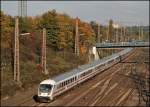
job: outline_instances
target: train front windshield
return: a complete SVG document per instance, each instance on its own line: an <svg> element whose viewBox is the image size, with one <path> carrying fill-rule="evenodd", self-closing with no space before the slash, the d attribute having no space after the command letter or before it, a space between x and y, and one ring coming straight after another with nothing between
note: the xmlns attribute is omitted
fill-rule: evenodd
<svg viewBox="0 0 150 107"><path fill-rule="evenodd" d="M39 88L40 92L45 93L49 93L52 87L52 85L48 84L41 84Z"/></svg>

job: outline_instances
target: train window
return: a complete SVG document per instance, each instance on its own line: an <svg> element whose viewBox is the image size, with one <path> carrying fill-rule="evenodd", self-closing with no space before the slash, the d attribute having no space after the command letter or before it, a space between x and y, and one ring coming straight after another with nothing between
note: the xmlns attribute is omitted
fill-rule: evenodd
<svg viewBox="0 0 150 107"><path fill-rule="evenodd" d="M63 81L61 84L61 87L63 87Z"/></svg>
<svg viewBox="0 0 150 107"><path fill-rule="evenodd" d="M67 80L67 84L69 84L69 80Z"/></svg>
<svg viewBox="0 0 150 107"><path fill-rule="evenodd" d="M70 80L70 83L72 83L72 77Z"/></svg>
<svg viewBox="0 0 150 107"><path fill-rule="evenodd" d="M65 85L69 84L68 83L68 80L67 80Z"/></svg>
<svg viewBox="0 0 150 107"><path fill-rule="evenodd" d="M59 83L58 86L59 89L61 87L61 83Z"/></svg>
<svg viewBox="0 0 150 107"><path fill-rule="evenodd" d="M63 81L61 84L61 87L63 87Z"/></svg>
<svg viewBox="0 0 150 107"><path fill-rule="evenodd" d="M62 86L65 86L65 82L61 83L64 85Z"/></svg>

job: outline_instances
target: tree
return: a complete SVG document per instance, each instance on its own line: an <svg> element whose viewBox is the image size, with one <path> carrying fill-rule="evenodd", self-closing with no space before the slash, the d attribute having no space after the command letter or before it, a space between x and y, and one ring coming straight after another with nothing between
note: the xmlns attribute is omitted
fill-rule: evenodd
<svg viewBox="0 0 150 107"><path fill-rule="evenodd" d="M0 16L1 24L1 32L0 30L1 36L1 53L2 63L6 63L7 64L11 62L12 68L13 70L13 43L14 43L13 39L14 31L13 33L14 29L14 18L8 15L4 14L4 12L0 11L1 13L1 18Z"/></svg>
<svg viewBox="0 0 150 107"><path fill-rule="evenodd" d="M49 12L45 13L42 15L41 24L40 26L43 28L46 28L47 30L47 45L50 47L52 47L56 49L58 48L57 45L58 42L59 28L56 17L57 15L55 10L51 10L53 11L47 11Z"/></svg>

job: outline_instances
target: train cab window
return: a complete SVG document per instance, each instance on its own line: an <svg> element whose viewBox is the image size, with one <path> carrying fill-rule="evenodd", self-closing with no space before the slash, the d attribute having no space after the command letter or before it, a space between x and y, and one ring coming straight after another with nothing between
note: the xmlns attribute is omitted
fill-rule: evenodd
<svg viewBox="0 0 150 107"><path fill-rule="evenodd" d="M40 84L39 90L41 91L39 92L44 92L45 93L50 92L50 91L52 87L52 85L48 84Z"/></svg>

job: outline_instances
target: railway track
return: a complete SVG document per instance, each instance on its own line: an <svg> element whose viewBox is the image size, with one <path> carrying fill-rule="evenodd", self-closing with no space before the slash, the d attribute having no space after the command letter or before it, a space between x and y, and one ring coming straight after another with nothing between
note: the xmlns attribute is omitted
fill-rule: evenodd
<svg viewBox="0 0 150 107"><path fill-rule="evenodd" d="M103 78L103 80L101 77L103 76L99 76L100 80L97 80L101 82L96 83L98 82L96 81L95 83L97 84L93 85L93 84L89 86L94 86L91 88L89 90L82 94L77 94L81 96L76 97L78 96L72 96L72 98L70 97L71 95L67 97L69 98L65 97L64 99L62 98L63 99L59 98L61 99L57 98L60 100L58 102L61 102L62 99L63 103L58 104L59 105L57 106L62 105L68 106L75 105L75 104L77 101L79 105L79 99L82 103L84 99L85 101L85 99L89 97L87 96L90 92L93 94L90 94L91 98L94 98L91 96L94 96L94 92L96 92L96 90L92 91L90 91L94 88L93 87L96 88L104 82L105 79L106 82L107 78L109 78L108 74L109 75L113 73L114 72L109 73L111 72L109 72L106 77L106 74ZM50 106L53 105L51 106L57 105L57 101L57 100L49 104L46 104L47 105L45 106ZM113 71L119 68L121 64L120 63L118 67L118 64L113 66L117 67L115 68L112 67L113 70L112 71ZM133 52L132 55L129 56L131 57L135 56L135 53L137 52ZM67 103L69 101L65 101L67 102L64 101L68 99L70 99L71 102ZM39 104L43 106L44 105L46 105L44 104ZM89 82L91 81L88 81L89 85L90 83ZM108 81L105 83L109 83ZM114 84L114 86L112 88L116 86ZM110 81L112 79L108 80ZM87 89L89 88L87 87L86 87ZM97 78L99 77L94 77ZM127 74L129 74L128 72ZM74 99L75 98L77 99Z"/></svg>
<svg viewBox="0 0 150 107"><path fill-rule="evenodd" d="M126 100L131 96L128 96L133 94L133 92L132 85L126 84L124 84L124 81L128 82L131 80L127 79L130 74L130 71L124 72L122 72L122 65L123 64L119 63L117 64L97 75L90 80L85 82L78 86L66 92L62 95L57 97L53 102L49 103L38 103L33 100L33 95L29 96L18 104L16 105L23 106L63 106L73 106L80 105L78 106L85 105L87 106L92 105L96 106L99 105L109 105L113 106L115 105L117 106L124 105L126 104ZM133 60L134 58L135 57L139 55L141 53L137 53L137 50L133 51L124 61ZM113 93L119 93L114 96L116 97L113 97ZM119 80L115 79L117 78L120 78ZM108 103L108 100L112 100L110 101ZM127 66L125 65L124 65L125 67ZM121 79L120 76L121 76L122 76ZM123 87L125 88L122 88ZM125 89L126 88L128 89Z"/></svg>
<svg viewBox="0 0 150 107"><path fill-rule="evenodd" d="M103 95L103 96L110 93L110 91L111 91L115 88L116 88L118 84L115 84L110 87L109 84L110 86L110 82L115 74L121 70L121 68L118 68L122 65L121 64L117 65L119 64L115 65L114 64L114 69L111 70L116 72L107 73L109 74L106 73L105 77L104 75L102 80L102 78L99 79L101 80L98 80L94 86L93 84L91 88L87 87L88 88L90 88L87 91L80 95L81 94L76 94L81 96L76 97L78 96L76 96L72 97L72 100L69 100L72 102L67 103L66 101L65 104L63 104L66 99L67 102L67 99L70 99L71 95L67 95L67 96L62 95L61 97L63 97L64 99L57 100L51 103L42 103L38 104L36 103L32 105L35 106L46 106L57 105L57 102L59 101L61 103L57 106L62 105L68 106L75 105L77 101L79 103L76 104L82 105L95 105L101 98L101 96L103 93L107 93ZM91 103L91 104L87 101L91 99L87 99L89 98L93 98L96 95L98 95L96 100L94 100L96 101ZM129 57L133 57L135 56L135 52L134 52L125 60L129 59ZM126 91L126 90L123 92L128 93L130 92L130 89L128 92L128 90ZM102 87L103 90L97 89L97 88L101 87ZM85 102L87 102L89 103L85 104ZM65 95L68 93L69 93L68 91ZM126 99L127 94L125 97ZM82 103L79 102L80 100ZM103 97L102 97L103 99L105 98ZM128 74L127 72L126 75ZM90 84L89 82L88 84ZM95 95L94 93L95 91ZM118 104L120 104L119 102Z"/></svg>

